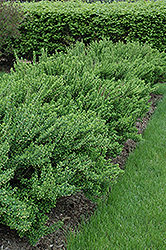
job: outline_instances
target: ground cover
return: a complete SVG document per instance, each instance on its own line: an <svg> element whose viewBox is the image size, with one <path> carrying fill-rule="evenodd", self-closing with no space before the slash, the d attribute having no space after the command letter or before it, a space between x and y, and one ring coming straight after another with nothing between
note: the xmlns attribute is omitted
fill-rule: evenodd
<svg viewBox="0 0 166 250"><path fill-rule="evenodd" d="M137 147L129 157L125 169L125 174L112 189L105 203L101 203L98 209L87 224L82 223L81 232L77 235L71 232L71 236L68 242L67 250L92 249L94 250L105 249L165 249L166 243L166 213L165 215L166 197L165 195L166 189L165 181L166 177L166 135L165 131L166 125L166 115L165 111L166 107L166 85L161 84L160 87L159 92L165 95L163 99L159 104L144 133L143 137L144 141L140 142Z"/></svg>

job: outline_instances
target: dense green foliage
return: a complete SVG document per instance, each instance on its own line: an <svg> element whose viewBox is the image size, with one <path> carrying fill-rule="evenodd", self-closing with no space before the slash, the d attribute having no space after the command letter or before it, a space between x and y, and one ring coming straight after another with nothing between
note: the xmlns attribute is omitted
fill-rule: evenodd
<svg viewBox="0 0 166 250"><path fill-rule="evenodd" d="M24 15L23 16L23 11L21 11L21 7L16 4L11 2L5 4L4 1L1 0L0 3L0 56L4 55L7 56L11 54L13 54L13 44L11 44L11 42L9 38L19 38L20 33L19 32L18 28L20 23L23 19Z"/></svg>
<svg viewBox="0 0 166 250"><path fill-rule="evenodd" d="M113 42L122 41L138 41L143 44L147 42L161 51L165 51L166 45L166 4L165 0L149 1L143 1L133 2L135 3L121 2L115 2L108 4L99 2L91 4L84 3L80 1L54 2L45 1L21 4L26 14L26 18L19 28L21 35L19 39L11 40L20 57L32 59L32 51L36 51L38 56L40 53L42 48L47 48L49 54L53 54L56 49L60 51L66 51L66 47L78 41L84 40L82 41L87 44L95 40L99 40L104 36L111 39Z"/></svg>
<svg viewBox="0 0 166 250"><path fill-rule="evenodd" d="M166 203L166 187L165 183L166 177L166 148L165 144L166 140L166 135L165 131L166 125L166 77L165 79L165 83L160 84L156 94L164 95L161 101L157 104L157 108L150 121L143 135L144 140L139 143L134 151L130 154L125 166L125 173L112 188L106 199L101 201L94 215L91 216L90 220L82 223L77 234L71 230L67 243L66 250L87 250L91 249L96 250L108 249L115 250L120 249L125 250L144 249L148 250L152 249L156 250L158 249L165 250L166 242L166 215L165 211Z"/></svg>
<svg viewBox="0 0 166 250"><path fill-rule="evenodd" d="M43 235L55 229L58 225L53 225L50 229L44 226L48 218L45 213L55 206L57 198L75 193L81 189L89 197L104 195L115 181L118 175L122 172L117 165L112 165L109 158L117 155L123 147L123 143L127 138L139 139L135 125L137 118L143 116L148 110L150 105L148 101L150 92L154 90L153 86L165 71L166 65L166 55L155 50L146 45L142 47L137 43L129 43L125 45L121 43L114 44L105 39L99 42L93 42L87 49L83 43L78 43L65 54L56 52L54 56L50 57L43 51L38 63L34 59L32 63L17 59L16 69L9 74L3 75L0 85L0 183L1 188L0 195L0 205L1 222L17 230L21 236L25 235L29 237L31 243L33 244Z"/></svg>

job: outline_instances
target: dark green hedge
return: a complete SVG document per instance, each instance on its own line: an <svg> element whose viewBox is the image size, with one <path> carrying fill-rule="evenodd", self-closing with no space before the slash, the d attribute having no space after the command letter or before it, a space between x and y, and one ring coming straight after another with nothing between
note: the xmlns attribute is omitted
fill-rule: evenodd
<svg viewBox="0 0 166 250"><path fill-rule="evenodd" d="M148 42L155 48L159 49L161 51L165 51L166 47L166 0L159 0L155 2L151 1L140 1L132 3L124 2L116 2L109 4L97 2L98 3L89 4L81 2L49 2L45 1L30 3L25 3L21 4L25 13L28 13L25 20L20 27L21 36L20 39L12 41L11 47L14 43L14 47L20 56L28 58L32 58L32 52L36 51L38 56L40 53L42 48L47 48L50 55L57 49L61 51L65 51L66 47L77 41L83 40L86 44L92 42L90 41L101 39L103 36L109 38L114 42L121 41L138 41L142 43Z"/></svg>

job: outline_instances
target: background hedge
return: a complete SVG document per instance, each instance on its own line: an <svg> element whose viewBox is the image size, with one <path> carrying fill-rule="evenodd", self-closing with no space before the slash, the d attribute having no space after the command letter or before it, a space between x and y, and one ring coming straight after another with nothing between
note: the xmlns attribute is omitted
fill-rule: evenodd
<svg viewBox="0 0 166 250"><path fill-rule="evenodd" d="M125 2L101 3L99 2L90 4L79 1L77 2L70 1L64 2L52 2L44 1L29 3L22 3L21 5L26 16L19 29L22 36L18 39L14 39L10 42L16 50L19 56L32 59L33 50L37 52L37 57L41 52L42 48L48 48L48 54L53 54L56 48L60 51L65 51L67 46L81 40L86 44L90 43L91 41L101 39L103 36L109 38L114 42L121 41L125 42L130 41L138 41L144 44L146 41L150 44L161 51L165 51L166 45L166 0L159 0L157 1L140 1L132 3Z"/></svg>

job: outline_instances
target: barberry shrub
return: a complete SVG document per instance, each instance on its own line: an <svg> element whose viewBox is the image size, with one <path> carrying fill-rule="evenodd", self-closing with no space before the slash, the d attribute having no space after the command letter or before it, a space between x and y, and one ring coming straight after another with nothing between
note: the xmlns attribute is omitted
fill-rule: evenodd
<svg viewBox="0 0 166 250"><path fill-rule="evenodd" d="M12 44L10 40L12 38L19 38L20 35L19 30L19 25L23 19L24 17L23 11L21 10L21 6L17 4L12 1L7 2L3 0L0 0L0 56L5 56L10 57L8 56L13 55L13 48Z"/></svg>
<svg viewBox="0 0 166 250"><path fill-rule="evenodd" d="M48 219L46 215L52 207L56 206L56 201L58 197L70 195L82 189L89 196L105 194L113 181L122 172L117 165L113 165L105 158L107 149L110 143L108 136L108 129L104 121L93 112L89 113L77 111L71 101L70 110L69 114L60 114L60 110L64 111L65 100L59 100L62 88L65 84L62 78L48 76L42 72L37 78L33 77L26 82L25 85L29 82L29 88L23 88L24 80L17 78L17 73L13 73L7 78L4 77L1 87L0 130L0 184L1 188L0 195L0 211L1 217L0 222L9 226L17 230L20 236L26 235L30 240L30 244L35 244L42 235L47 234L56 229L60 223L53 225L50 229L44 225ZM54 102L50 102L53 93L57 88L58 95ZM35 65L32 69L32 76L36 70Z"/></svg>
<svg viewBox="0 0 166 250"><path fill-rule="evenodd" d="M149 110L150 103L148 103L149 95L154 89L153 85L158 80L154 73L159 69L161 74L164 70L165 54L161 54L147 46L143 47L136 43L123 45L122 43L114 44L107 40L103 40L86 48L83 43L78 43L65 54L58 52L50 58L44 50L38 63L34 58L33 63L17 59L15 66L15 71L11 71L10 75L4 74L0 86L0 208L0 222L17 230L20 236L27 236L31 244L35 244L42 235L47 234L59 227L60 223L55 224L48 228L45 224L48 218L46 215L52 207L56 206L56 201L59 197L73 194L82 189L87 196L92 197L106 194L110 187L115 181L118 175L123 172L117 165L111 165L109 156L116 156L123 147L123 142L129 138L139 139L135 125L135 121Z"/></svg>

